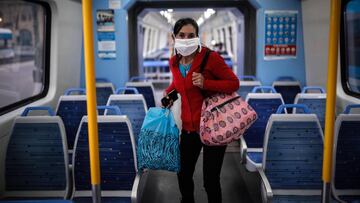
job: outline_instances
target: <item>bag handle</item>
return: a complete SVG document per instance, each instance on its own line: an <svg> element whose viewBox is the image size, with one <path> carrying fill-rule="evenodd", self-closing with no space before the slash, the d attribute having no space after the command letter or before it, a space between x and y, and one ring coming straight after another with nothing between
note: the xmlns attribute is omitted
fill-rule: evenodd
<svg viewBox="0 0 360 203"><path fill-rule="evenodd" d="M200 73L202 73L204 71L208 58L210 54L211 50L207 49L204 57L201 64L200 65Z"/></svg>

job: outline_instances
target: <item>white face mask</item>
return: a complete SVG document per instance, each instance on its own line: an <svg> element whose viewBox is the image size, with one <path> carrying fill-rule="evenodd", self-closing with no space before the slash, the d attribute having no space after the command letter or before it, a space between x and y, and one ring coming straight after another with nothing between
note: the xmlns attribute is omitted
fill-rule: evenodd
<svg viewBox="0 0 360 203"><path fill-rule="evenodd" d="M179 53L183 56L188 56L195 52L199 45L200 49L199 50L200 53L201 49L200 39L197 37L198 38L184 39L175 39L175 42L174 47L177 51Z"/></svg>

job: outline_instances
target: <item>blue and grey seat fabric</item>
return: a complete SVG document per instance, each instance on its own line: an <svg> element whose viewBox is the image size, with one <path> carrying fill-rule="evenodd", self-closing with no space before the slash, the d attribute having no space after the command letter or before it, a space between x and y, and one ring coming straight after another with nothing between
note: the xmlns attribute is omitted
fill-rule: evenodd
<svg viewBox="0 0 360 203"><path fill-rule="evenodd" d="M131 123L127 116L122 115L111 115L101 116L98 117L100 169L101 175L101 190L102 202L119 202L134 203L139 201L138 196L141 197L140 190L138 190L141 175L137 173L137 165L135 147L135 139L132 130ZM90 175L88 137L88 117L84 116L81 122L76 137L73 158L73 181L74 185L72 198L74 202L91 202L92 191L91 190ZM116 109L117 114L119 113L118 107L106 107Z"/></svg>
<svg viewBox="0 0 360 203"><path fill-rule="evenodd" d="M257 112L258 118L256 122L247 130L241 138L240 144L240 148L241 162L246 165L247 170L254 172L257 167L261 167L261 162L262 158L264 135L266 126L269 118L271 114L275 113L280 105L284 104L283 100L281 95L274 90L274 88L267 86L261 86L259 87L255 87L252 92L248 94L246 100L251 107ZM260 90L265 92L270 90L272 93L256 93Z"/></svg>
<svg viewBox="0 0 360 203"><path fill-rule="evenodd" d="M139 93L143 95L146 101L147 108L153 107L157 106L155 104L155 96L154 98L155 93L153 85L151 82L127 82L126 85L126 87L135 87L138 91Z"/></svg>
<svg viewBox="0 0 360 203"><path fill-rule="evenodd" d="M326 101L326 95L325 90L321 87L310 86L308 87L304 87L301 93L297 94L296 98L295 99L294 104L304 104L309 108L311 112L316 114L320 122L322 129L324 130L325 121ZM292 112L295 113L301 113L301 109L296 109ZM316 93L307 93L307 91L312 91L310 90L320 91Z"/></svg>
<svg viewBox="0 0 360 203"><path fill-rule="evenodd" d="M101 106L102 105L106 105L108 99L111 94L114 94L115 88L114 90L114 85L110 82L96 82L96 89L97 105ZM103 110L99 110L99 115L103 115L104 111Z"/></svg>
<svg viewBox="0 0 360 203"><path fill-rule="evenodd" d="M81 120L84 115L87 115L87 109L86 102L85 89L79 88L73 88L65 91L64 95L60 96L59 101L57 105L56 111L56 115L60 116L64 122L66 133L68 144L68 148L70 152L72 151L77 130L79 126ZM83 95L71 95L72 92L78 92Z"/></svg>
<svg viewBox="0 0 360 203"><path fill-rule="evenodd" d="M261 190L263 202L321 202L322 178L321 180L322 170L323 146L323 134L320 124L316 115L311 113L305 105L297 105L292 104L280 106L277 112L270 117L266 130L264 142L264 152L262 162L262 168L257 168L261 177ZM303 108L306 114L280 114L287 107Z"/></svg>
<svg viewBox="0 0 360 203"><path fill-rule="evenodd" d="M5 163L5 191L3 196L6 198L15 199L63 199L67 197L69 193L69 175L67 145L64 126L60 117L55 115L50 107L27 107L23 114L15 119L7 148ZM28 116L29 111L35 110L45 110L49 112L49 115L33 116Z"/></svg>
<svg viewBox="0 0 360 203"><path fill-rule="evenodd" d="M251 92L252 91L254 87L261 86L261 82L256 79L255 76L248 76L244 75L239 77L240 81L240 86L237 92L243 99L246 99L247 94Z"/></svg>
<svg viewBox="0 0 360 203"><path fill-rule="evenodd" d="M350 114L350 110L356 108L360 108L360 105L349 105L343 113L338 115L335 124L334 144L333 157L332 191L334 198L340 202L346 202L351 203L356 202L360 202L360 138L358 129L360 125L360 114Z"/></svg>
<svg viewBox="0 0 360 203"><path fill-rule="evenodd" d="M137 143L138 136L140 133L141 127L148 109L147 108L145 100L143 95L139 94L115 94L110 96L108 101L107 106L115 106L119 107L120 110L122 115L127 115L132 125L132 129L134 134L135 140ZM113 115L113 112L108 111L110 112L106 112L107 115Z"/></svg>
<svg viewBox="0 0 360 203"><path fill-rule="evenodd" d="M272 85L275 89L277 92L281 94L284 100L285 104L293 104L294 102L294 100L297 94L301 92L301 87L300 82L295 80L296 79L292 77L288 77L284 76L285 77L280 77L275 81L274 81ZM288 112L291 113L292 111L292 109L288 109Z"/></svg>

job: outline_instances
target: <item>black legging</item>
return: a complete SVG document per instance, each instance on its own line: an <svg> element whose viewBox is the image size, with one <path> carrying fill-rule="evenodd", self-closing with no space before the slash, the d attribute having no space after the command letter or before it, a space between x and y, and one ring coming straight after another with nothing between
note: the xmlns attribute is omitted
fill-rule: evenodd
<svg viewBox="0 0 360 203"><path fill-rule="evenodd" d="M209 203L221 203L222 199L220 181L220 174L224 156L226 148L226 146L207 146L202 144L198 133L194 132L187 133L183 131L181 135L180 149L181 155L181 168L178 174L178 181L180 190L182 197L182 203L194 203L194 188L193 175L195 168L196 163L200 153L202 147L204 147L203 154L203 169L204 187L207 193Z"/></svg>

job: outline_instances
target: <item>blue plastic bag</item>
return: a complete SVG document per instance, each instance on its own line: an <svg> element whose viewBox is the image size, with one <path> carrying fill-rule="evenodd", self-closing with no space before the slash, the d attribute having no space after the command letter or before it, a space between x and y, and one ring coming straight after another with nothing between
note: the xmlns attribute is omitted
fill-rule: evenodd
<svg viewBox="0 0 360 203"><path fill-rule="evenodd" d="M179 138L179 131L176 125L172 112L168 109L158 107L150 108L145 117L138 140L137 153L137 158L138 166L139 170L147 169L162 170L166 170L170 171L179 172L180 168L180 161Z"/></svg>

